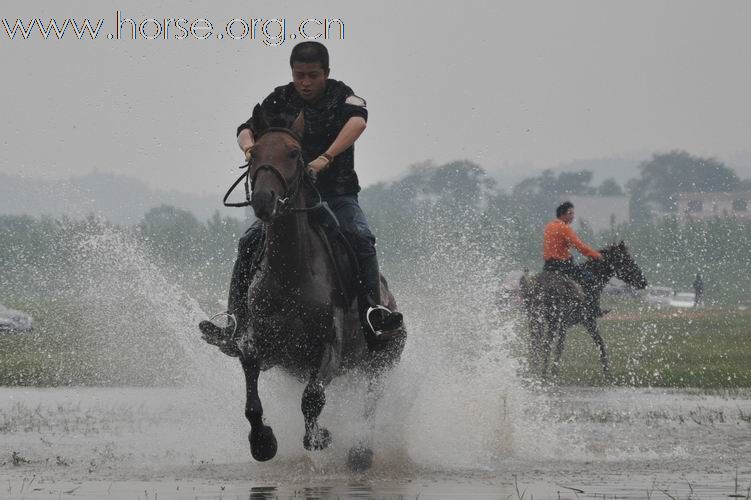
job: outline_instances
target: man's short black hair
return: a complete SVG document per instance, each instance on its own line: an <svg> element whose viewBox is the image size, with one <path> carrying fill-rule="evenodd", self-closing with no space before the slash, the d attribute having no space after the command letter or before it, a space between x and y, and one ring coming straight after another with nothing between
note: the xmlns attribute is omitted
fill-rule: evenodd
<svg viewBox="0 0 751 500"><path fill-rule="evenodd" d="M556 212L556 217L559 218L568 212L568 210L574 208L574 205L570 201L566 201L557 207Z"/></svg>
<svg viewBox="0 0 751 500"><path fill-rule="evenodd" d="M295 62L302 63L320 63L323 70L329 70L329 56L328 51L324 45L318 42L312 41L298 43L293 49L290 58L290 66L292 67Z"/></svg>

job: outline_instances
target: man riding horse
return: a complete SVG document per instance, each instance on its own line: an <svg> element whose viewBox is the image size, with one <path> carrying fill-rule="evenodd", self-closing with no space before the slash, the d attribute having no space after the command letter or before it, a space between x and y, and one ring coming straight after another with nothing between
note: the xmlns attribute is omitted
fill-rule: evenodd
<svg viewBox="0 0 751 500"><path fill-rule="evenodd" d="M556 219L547 224L544 230L544 243L543 247L544 265L543 270L560 273L570 277L582 286L588 307L584 308L596 317L600 317L608 312L600 310L599 293L595 293L592 275L575 264L569 248L574 247L585 256L597 260L602 259L602 255L584 243L578 236L571 226L575 214L573 202L567 201L556 207Z"/></svg>
<svg viewBox="0 0 751 500"><path fill-rule="evenodd" d="M237 128L238 145L244 153L246 161L250 162L253 155L253 147L260 131L254 130L255 113L262 112L265 120L283 127L290 127L296 119L303 119L302 153L307 169L322 197L338 220L340 228L353 250L359 264L359 307L366 339L370 348L378 348L378 334L398 331L402 325L402 313L389 311L383 304L380 294L380 276L374 238L358 200L359 184L354 165L354 144L365 129L368 113L365 100L359 97L344 83L330 78L329 55L325 46L317 42L307 41L294 46L290 59L293 81L284 86L277 87L254 111L254 116ZM257 220L240 239L230 285L227 315L234 318L234 324L221 328L210 321L200 321L199 326L205 340L219 346L227 355L237 355L234 349L224 349L235 333L246 331L249 323L248 290L254 271L253 259L263 240L263 224Z"/></svg>

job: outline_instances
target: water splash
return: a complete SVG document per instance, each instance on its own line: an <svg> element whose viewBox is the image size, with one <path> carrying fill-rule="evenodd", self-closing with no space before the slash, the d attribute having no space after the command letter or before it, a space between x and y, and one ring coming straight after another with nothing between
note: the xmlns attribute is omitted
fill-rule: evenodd
<svg viewBox="0 0 751 500"><path fill-rule="evenodd" d="M347 451L361 436L365 382L352 377L339 378L331 385L321 422L334 432L334 447L317 455L302 450L303 422L299 407L303 386L277 369L262 373L259 386L267 421L279 437L279 455L270 464L252 464L246 438L249 428L243 414L244 386L239 363L200 341L196 323L208 316L193 297L156 265L138 241L122 231L104 226L76 242L78 250L77 276L69 291L81 302L82 330L97 333L88 347L97 354L101 382L112 384L122 379L144 385L172 385L179 388L163 390L131 389L127 401L143 400L133 411L118 407L116 402L123 389L114 389L112 398L104 398L96 391L76 390L85 414L100 415L102 427L110 424L116 431L103 446L100 436L74 458L82 464L90 455L134 467L149 463L216 466L234 463L258 476L281 478L347 474L344 465ZM556 396L520 376L523 365L510 351L518 333L505 311L496 305L495 279L488 279L510 265L475 242L438 232L421 235L434 241L435 250L388 276L406 318L410 336L400 365L389 376L377 418L375 475L395 477L428 471L495 471L515 461L566 460L582 461L606 457L650 456L651 450L621 448L600 450L586 444L587 427L560 422ZM685 452L672 448L656 453L661 456ZM135 431L124 422L141 422ZM430 225L419 230L431 233Z"/></svg>

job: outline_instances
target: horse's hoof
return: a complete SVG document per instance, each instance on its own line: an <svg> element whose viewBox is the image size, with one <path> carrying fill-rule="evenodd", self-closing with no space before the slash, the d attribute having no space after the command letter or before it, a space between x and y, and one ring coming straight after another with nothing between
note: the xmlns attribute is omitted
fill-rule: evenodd
<svg viewBox="0 0 751 500"><path fill-rule="evenodd" d="M371 468L374 454L372 450L361 445L356 445L350 449L347 462L350 470L354 472L364 472Z"/></svg>
<svg viewBox="0 0 751 500"><path fill-rule="evenodd" d="M319 428L317 432L312 435L309 433L305 434L303 442L304 448L309 451L319 451L328 448L331 444L332 440L330 432L324 428Z"/></svg>
<svg viewBox="0 0 751 500"><path fill-rule="evenodd" d="M258 432L254 427L249 434L249 439L252 457L257 461L263 462L271 459L277 454L277 442L272 429L270 426L263 426Z"/></svg>

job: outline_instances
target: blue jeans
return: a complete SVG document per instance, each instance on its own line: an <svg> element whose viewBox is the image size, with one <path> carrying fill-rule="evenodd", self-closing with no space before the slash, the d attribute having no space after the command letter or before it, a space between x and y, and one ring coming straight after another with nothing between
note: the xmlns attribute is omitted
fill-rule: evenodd
<svg viewBox="0 0 751 500"><path fill-rule="evenodd" d="M376 255L375 243L376 241L375 237L371 231L364 213L359 205L358 196L354 194L352 195L337 195L324 198L324 200L335 215L339 222L341 230L352 246L359 261L362 261L364 258Z"/></svg>

